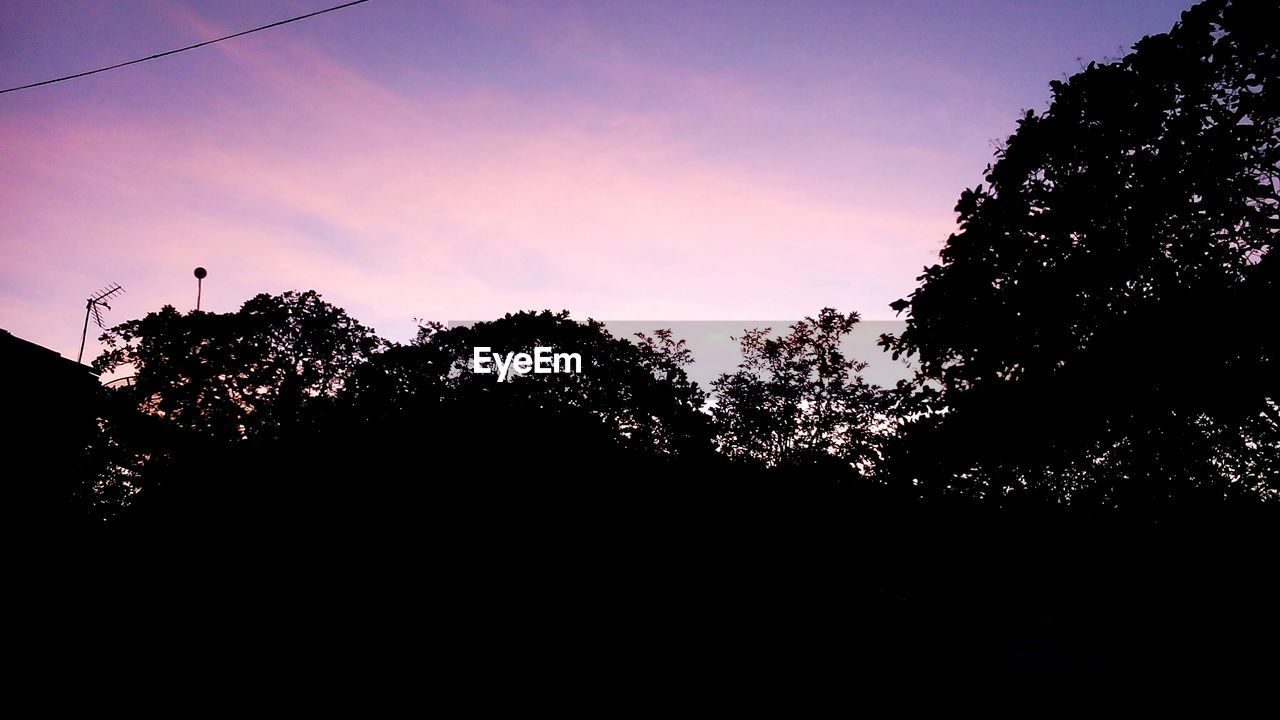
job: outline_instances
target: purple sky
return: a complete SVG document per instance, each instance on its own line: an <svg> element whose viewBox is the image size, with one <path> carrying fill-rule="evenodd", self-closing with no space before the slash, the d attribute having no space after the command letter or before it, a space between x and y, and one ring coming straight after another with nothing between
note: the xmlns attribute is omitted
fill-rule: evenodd
<svg viewBox="0 0 1280 720"><path fill-rule="evenodd" d="M1021 109L1045 107L1048 81L1078 70L1081 61L1117 56L1144 34L1167 31L1190 0L1019 2L427 2L375 0L366 4L194 51L74 81L0 96L0 327L75 357L86 294L112 281L129 290L107 318L120 322L170 303L184 310L194 306L194 265L208 267L203 307L227 312L257 292L315 288L390 339L410 338L414 319L486 318L517 309L568 308L579 318L688 320L799 317L829 305L877 320L894 317L886 304L908 293L953 228L955 199L980 179L995 140L1009 134ZM120 62L337 4L338 0L57 2L4 0L0 4L0 86L8 87Z"/></svg>

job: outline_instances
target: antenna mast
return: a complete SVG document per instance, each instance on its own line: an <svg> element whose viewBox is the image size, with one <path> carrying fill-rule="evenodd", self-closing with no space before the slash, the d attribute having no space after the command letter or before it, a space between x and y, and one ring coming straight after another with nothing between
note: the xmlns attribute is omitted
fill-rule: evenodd
<svg viewBox="0 0 1280 720"><path fill-rule="evenodd" d="M89 319L92 314L97 326L101 329L105 329L101 308L111 309L107 301L125 292L123 288L115 282L96 292L86 300L86 313L80 349L77 362L82 362Z"/></svg>

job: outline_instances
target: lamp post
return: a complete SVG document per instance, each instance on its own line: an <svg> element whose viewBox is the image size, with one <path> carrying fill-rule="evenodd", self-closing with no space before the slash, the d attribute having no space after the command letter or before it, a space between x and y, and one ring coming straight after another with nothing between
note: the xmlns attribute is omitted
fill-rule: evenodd
<svg viewBox="0 0 1280 720"><path fill-rule="evenodd" d="M202 290L202 281L207 275L207 270L203 267L196 267L194 271L194 275L197 279L197 300L196 311L200 310Z"/></svg>

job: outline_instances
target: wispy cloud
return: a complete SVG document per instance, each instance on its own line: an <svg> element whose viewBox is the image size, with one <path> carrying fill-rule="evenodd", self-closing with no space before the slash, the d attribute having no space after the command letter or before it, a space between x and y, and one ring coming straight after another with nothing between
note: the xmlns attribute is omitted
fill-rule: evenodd
<svg viewBox="0 0 1280 720"><path fill-rule="evenodd" d="M393 338L409 337L414 317L485 317L516 309L552 307L605 318L705 318L797 317L828 304L889 318L887 303L905 293L951 229L953 198L977 176L1006 112L987 100L1000 83L946 57L885 54L848 38L882 31L865 23L830 32L814 4L777 20L734 21L738 6L463 3L385 5L296 31L257 35L84 84L4 102L0 117L0 325L67 353L78 338L80 296L111 280L130 289L111 317L138 316L166 302L189 308L193 300L192 266L207 266L206 307L228 311L254 293L314 287ZM162 3L127 19L139 32L189 41L241 28L234 16L261 8ZM741 12L773 12L751 4Z"/></svg>

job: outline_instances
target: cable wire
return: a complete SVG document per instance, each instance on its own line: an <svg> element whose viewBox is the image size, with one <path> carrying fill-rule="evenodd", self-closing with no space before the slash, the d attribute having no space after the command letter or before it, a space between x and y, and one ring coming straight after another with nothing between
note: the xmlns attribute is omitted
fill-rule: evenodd
<svg viewBox="0 0 1280 720"><path fill-rule="evenodd" d="M367 2L369 0L355 0L350 2L280 21L203 42L105 67L34 83L0 90L1 94L32 88L87 76L155 59L198 48L245 35L291 23Z"/></svg>

